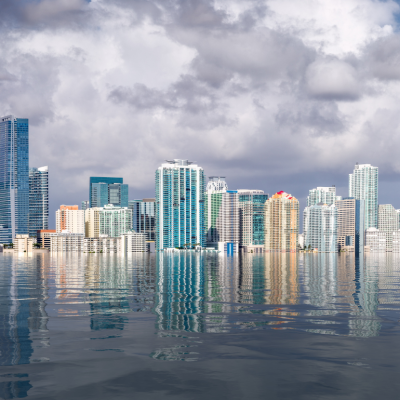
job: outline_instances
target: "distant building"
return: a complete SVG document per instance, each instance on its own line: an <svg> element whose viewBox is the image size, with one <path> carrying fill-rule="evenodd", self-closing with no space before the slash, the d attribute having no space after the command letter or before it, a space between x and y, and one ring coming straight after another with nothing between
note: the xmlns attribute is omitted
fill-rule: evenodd
<svg viewBox="0 0 400 400"><path fill-rule="evenodd" d="M33 252L33 248L35 243L36 243L36 238L31 237L30 238L28 234L17 234L14 240L14 252L21 253L29 253Z"/></svg>
<svg viewBox="0 0 400 400"><path fill-rule="evenodd" d="M125 254L132 253L145 252L147 251L146 240L146 234L142 233L139 233L132 231L125 233L121 237L121 252Z"/></svg>
<svg viewBox="0 0 400 400"><path fill-rule="evenodd" d="M147 198L140 200L130 200L129 203L128 208L132 210L132 228L135 232L142 233L146 234L147 240L152 241L156 241L155 216L155 198Z"/></svg>
<svg viewBox="0 0 400 400"><path fill-rule="evenodd" d="M267 200L264 205L265 213L265 242L264 244L266 252L297 252L299 221L299 203L297 199L284 191L280 191Z"/></svg>
<svg viewBox="0 0 400 400"><path fill-rule="evenodd" d="M378 228L380 232L386 232L386 251L392 251L393 233L398 230L398 215L394 207L390 204L383 205L379 205L378 210Z"/></svg>
<svg viewBox="0 0 400 400"><path fill-rule="evenodd" d="M239 198L240 226L240 246L245 247L254 251L257 250L263 251L264 247L264 205L270 196L261 190L253 190L241 189L238 190Z"/></svg>
<svg viewBox="0 0 400 400"><path fill-rule="evenodd" d="M78 205L66 206L68 205L61 205L59 210L56 211L56 232L60 233L64 231L69 231L70 233L83 234L85 233L85 211L78 209Z"/></svg>
<svg viewBox="0 0 400 400"><path fill-rule="evenodd" d="M366 231L366 244L369 248L371 253L382 252L386 252L387 249L386 244L387 243L386 232L382 232L375 228L368 228Z"/></svg>
<svg viewBox="0 0 400 400"><path fill-rule="evenodd" d="M37 168L29 168L29 205L28 228L28 232L30 236L36 236L38 230L44 230L48 229L49 209L49 189L48 166Z"/></svg>
<svg viewBox="0 0 400 400"><path fill-rule="evenodd" d="M328 205L322 203L314 205L305 208L304 213L304 247L326 253L337 253L338 249L337 238L338 216L337 209L334 204Z"/></svg>
<svg viewBox="0 0 400 400"><path fill-rule="evenodd" d="M400 230L396 230L392 235L392 250L393 254L400 254Z"/></svg>
<svg viewBox="0 0 400 400"><path fill-rule="evenodd" d="M72 233L66 230L65 231L56 233L54 234L50 234L50 252L82 252L83 248L84 240L84 234L80 233Z"/></svg>
<svg viewBox="0 0 400 400"><path fill-rule="evenodd" d="M109 204L120 207L128 207L128 201L129 187L127 184L123 184L123 178L105 177L90 177L90 187L89 196L90 208L97 207L103 207Z"/></svg>
<svg viewBox="0 0 400 400"><path fill-rule="evenodd" d="M88 238L84 238L83 243L82 251L86 253L121 253L121 238L111 237L106 236L108 235L102 235L97 238L90 237Z"/></svg>
<svg viewBox="0 0 400 400"><path fill-rule="evenodd" d="M351 197L336 201L335 203L338 213L338 246L340 250L345 250L355 252L358 254L364 251L365 213L365 200L357 200Z"/></svg>
<svg viewBox="0 0 400 400"><path fill-rule="evenodd" d="M304 249L305 245L304 244L304 232L303 234L299 234L298 237L298 246L299 244L300 249Z"/></svg>
<svg viewBox="0 0 400 400"><path fill-rule="evenodd" d="M101 207L90 208L85 211L85 231L86 237L99 237L102 235L107 235L110 237L119 237L132 229L132 210L128 209L128 207L117 207L111 204Z"/></svg>
<svg viewBox="0 0 400 400"><path fill-rule="evenodd" d="M204 173L203 168L187 160L175 159L164 163L156 170L156 247L158 251L166 249L172 249L176 247L191 246L198 244L203 247L205 246L204 227Z"/></svg>
<svg viewBox="0 0 400 400"><path fill-rule="evenodd" d="M318 187L314 189L309 190L309 195L307 198L307 207L322 203L325 204L330 205L335 203L335 201L340 199L340 196L336 196L336 188L337 187L334 186L330 187Z"/></svg>
<svg viewBox="0 0 400 400"><path fill-rule="evenodd" d="M51 239L50 241L51 234L57 233L56 232L56 230L38 230L37 233L37 243L41 245L41 248L45 248L50 249L51 247Z"/></svg>
<svg viewBox="0 0 400 400"><path fill-rule="evenodd" d="M89 200L84 200L86 201L82 201L81 204L81 210L85 211L86 209L90 208L90 204Z"/></svg>
<svg viewBox="0 0 400 400"><path fill-rule="evenodd" d="M21 119L11 115L0 118L0 243L12 243L17 234L28 234L29 196L29 123L28 119Z"/></svg>
<svg viewBox="0 0 400 400"><path fill-rule="evenodd" d="M357 163L353 172L353 174L349 174L349 197L352 197L357 200L365 200L365 230L371 227L378 228L378 167L375 167L369 164L359 164Z"/></svg>

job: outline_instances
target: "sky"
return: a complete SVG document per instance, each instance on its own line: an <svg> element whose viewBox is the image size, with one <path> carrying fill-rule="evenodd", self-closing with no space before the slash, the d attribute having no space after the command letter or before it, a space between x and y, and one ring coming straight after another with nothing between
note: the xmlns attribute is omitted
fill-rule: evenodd
<svg viewBox="0 0 400 400"><path fill-rule="evenodd" d="M283 190L298 198L303 209L309 189L336 184L338 195L348 196L348 177L357 162L379 166L379 203L400 208L400 108L400 5L397 1L359 0L66 0L0 0L0 114L30 119L30 167L50 166L50 227L54 227L54 212L62 204L78 204L88 198L90 176L121 176L130 186L130 199L154 197L154 172L165 159L188 159L203 167L207 176L225 176L230 189L261 189L270 194Z"/></svg>

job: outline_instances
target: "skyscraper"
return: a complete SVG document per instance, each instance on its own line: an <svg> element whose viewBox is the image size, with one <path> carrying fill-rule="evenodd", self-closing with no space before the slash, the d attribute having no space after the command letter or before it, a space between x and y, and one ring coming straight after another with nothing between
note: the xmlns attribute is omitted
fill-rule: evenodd
<svg viewBox="0 0 400 400"><path fill-rule="evenodd" d="M357 163L353 172L353 174L349 174L349 197L353 197L357 200L365 200L365 230L371 227L378 228L378 167L374 167L369 164L359 164Z"/></svg>
<svg viewBox="0 0 400 400"><path fill-rule="evenodd" d="M56 211L56 232L61 233L66 230L72 233L81 234L85 234L85 211L78 209L78 205L69 206L61 205L59 210Z"/></svg>
<svg viewBox="0 0 400 400"><path fill-rule="evenodd" d="M338 196L336 196L336 188L337 187L334 186L330 187L318 187L314 189L309 190L309 195L307 198L307 205L308 207L321 203L329 205L334 204L335 200L339 200Z"/></svg>
<svg viewBox="0 0 400 400"><path fill-rule="evenodd" d="M304 208L304 240L305 248L318 249L318 252L327 252L336 253L338 245L337 242L337 209L334 204L327 205L327 204L321 203Z"/></svg>
<svg viewBox="0 0 400 400"><path fill-rule="evenodd" d="M11 243L16 234L28 234L29 197L29 123L28 119L15 118L14 116L10 115L5 117L0 118L0 243Z"/></svg>
<svg viewBox="0 0 400 400"><path fill-rule="evenodd" d="M338 245L340 250L346 247L349 251L353 251L357 254L363 253L364 245L365 217L365 200L357 200L351 197L334 202L338 210Z"/></svg>
<svg viewBox="0 0 400 400"><path fill-rule="evenodd" d="M142 233L146 233L146 240L151 241L156 241L155 234L155 199L151 198L147 199L139 200L130 200L128 204L128 208L132 210L132 228L135 232Z"/></svg>
<svg viewBox="0 0 400 400"><path fill-rule="evenodd" d="M81 202L81 210L85 211L86 209L90 208L90 204L89 200L85 200Z"/></svg>
<svg viewBox="0 0 400 400"><path fill-rule="evenodd" d="M170 248L181 247L188 244L193 245L198 243L202 246L205 246L204 229L204 172L202 168L187 160L175 159L164 163L156 170L156 240L157 250L162 250Z"/></svg>
<svg viewBox="0 0 400 400"><path fill-rule="evenodd" d="M379 205L378 212L378 228L380 232L386 232L386 251L392 251L393 233L398 230L398 216L396 211L391 204L387 204L383 205Z"/></svg>
<svg viewBox="0 0 400 400"><path fill-rule="evenodd" d="M261 190L253 190L241 189L238 190L239 198L240 220L240 246L251 246L264 245L264 205L270 196Z"/></svg>
<svg viewBox="0 0 400 400"><path fill-rule="evenodd" d="M299 219L299 204L298 199L283 191L278 192L266 201L264 206L265 214L265 241L264 246L266 252L297 252Z"/></svg>
<svg viewBox="0 0 400 400"><path fill-rule="evenodd" d="M118 207L128 207L128 194L129 188L127 184L123 184L123 178L105 177L90 177L90 191L89 196L90 208L95 207L103 207L108 204L112 204Z"/></svg>
<svg viewBox="0 0 400 400"><path fill-rule="evenodd" d="M48 230L49 208L49 189L48 166L37 168L29 168L29 236L37 236L37 230Z"/></svg>

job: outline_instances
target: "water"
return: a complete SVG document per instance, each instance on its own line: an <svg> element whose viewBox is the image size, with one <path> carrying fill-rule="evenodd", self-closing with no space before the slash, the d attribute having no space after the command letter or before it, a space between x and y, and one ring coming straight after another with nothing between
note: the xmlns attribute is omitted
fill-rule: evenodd
<svg viewBox="0 0 400 400"><path fill-rule="evenodd" d="M129 257L110 255L83 254L18 256L0 253L0 399L26 398L39 399L280 399L398 399L400 363L399 341L400 297L400 258L387 254L356 259L350 255L246 255L240 258L190 252L180 255L136 255Z"/></svg>

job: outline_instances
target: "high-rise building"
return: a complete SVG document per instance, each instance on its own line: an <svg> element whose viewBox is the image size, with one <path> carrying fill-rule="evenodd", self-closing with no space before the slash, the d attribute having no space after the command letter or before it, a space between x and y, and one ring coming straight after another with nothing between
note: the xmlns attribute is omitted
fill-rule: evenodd
<svg viewBox="0 0 400 400"><path fill-rule="evenodd" d="M69 206L61 205L59 210L56 211L56 232L61 234L64 230L75 234L85 234L85 211L78 209L78 205Z"/></svg>
<svg viewBox="0 0 400 400"><path fill-rule="evenodd" d="M386 251L392 251L393 233L398 230L398 216L396 211L391 204L387 204L383 205L379 205L378 210L378 228L380 232L386 232Z"/></svg>
<svg viewBox="0 0 400 400"><path fill-rule="evenodd" d="M29 123L28 119L15 118L14 116L10 115L5 117L0 118L0 243L11 243L17 234L28 234L29 194Z"/></svg>
<svg viewBox="0 0 400 400"><path fill-rule="evenodd" d="M90 191L89 196L90 208L95 207L103 207L108 204L112 204L118 207L128 207L128 197L129 187L127 184L123 184L123 178L105 177L90 177Z"/></svg>
<svg viewBox="0 0 400 400"><path fill-rule="evenodd" d="M334 186L330 187L318 187L314 189L309 190L309 195L307 198L307 207L308 207L321 203L329 205L334 204L335 201L341 199L336 196L336 188L337 187Z"/></svg>
<svg viewBox="0 0 400 400"><path fill-rule="evenodd" d="M400 229L400 209L396 209L397 219L397 229Z"/></svg>
<svg viewBox="0 0 400 400"><path fill-rule="evenodd" d="M299 203L297 199L284 191L278 192L266 201L264 206L265 214L265 240L264 244L266 252L297 252L299 220Z"/></svg>
<svg viewBox="0 0 400 400"><path fill-rule="evenodd" d="M357 200L352 197L344 198L335 202L338 212L338 246L340 250L345 248L349 251L353 251L357 254L363 252L364 244L365 218L365 200Z"/></svg>
<svg viewBox="0 0 400 400"><path fill-rule="evenodd" d="M176 159L162 164L156 171L156 242L157 250L161 250L189 245L199 244L203 247L205 245L204 228L204 172L201 167L187 160Z"/></svg>
<svg viewBox="0 0 400 400"><path fill-rule="evenodd" d="M132 210L128 209L128 207L116 207L110 204L103 207L90 208L85 211L85 231L86 237L99 237L102 235L107 235L110 237L118 237L132 230Z"/></svg>
<svg viewBox="0 0 400 400"><path fill-rule="evenodd" d="M140 200L130 200L128 204L128 208L132 210L132 228L135 232L140 233L145 233L148 241L156 241L155 220L155 198L148 198Z"/></svg>
<svg viewBox="0 0 400 400"><path fill-rule="evenodd" d="M89 200L84 200L86 201L82 201L81 204L81 210L85 211L86 209L90 208L90 204Z"/></svg>
<svg viewBox="0 0 400 400"><path fill-rule="evenodd" d="M337 209L334 204L327 205L327 204L320 203L318 204L306 207L304 211L304 226L303 224L304 233L305 247L310 249L317 250L320 252L337 253L338 248L337 239L337 229L338 217Z"/></svg>
<svg viewBox="0 0 400 400"><path fill-rule="evenodd" d="M375 167L369 164L359 164L357 163L353 172L353 174L349 174L349 197L353 197L357 200L365 200L365 230L371 227L378 228L378 167Z"/></svg>
<svg viewBox="0 0 400 400"><path fill-rule="evenodd" d="M238 190L239 198L240 220L240 246L264 246L264 205L270 196L261 190L255 190L241 189Z"/></svg>
<svg viewBox="0 0 400 400"><path fill-rule="evenodd" d="M29 212L28 227L30 236L37 236L37 230L48 230L49 208L49 189L48 166L37 168L29 168Z"/></svg>

